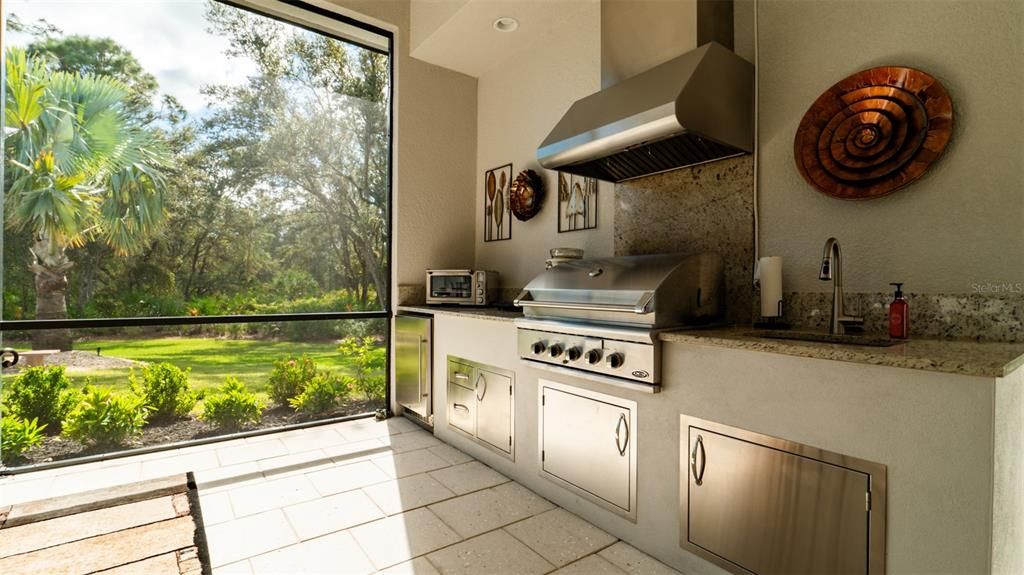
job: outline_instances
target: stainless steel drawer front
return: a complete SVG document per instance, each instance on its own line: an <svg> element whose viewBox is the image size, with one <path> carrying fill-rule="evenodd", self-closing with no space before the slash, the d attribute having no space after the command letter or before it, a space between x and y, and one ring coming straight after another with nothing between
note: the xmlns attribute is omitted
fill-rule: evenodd
<svg viewBox="0 0 1024 575"><path fill-rule="evenodd" d="M450 382L448 384L448 415L449 423L467 433L474 435L476 434L476 401L472 390Z"/></svg>
<svg viewBox="0 0 1024 575"><path fill-rule="evenodd" d="M473 366L454 361L449 358L447 366L448 368L448 382L456 384L466 388L472 388L476 370Z"/></svg>
<svg viewBox="0 0 1024 575"><path fill-rule="evenodd" d="M681 545L736 573L765 575L836 574L884 574L884 504L885 466L762 435L681 416Z"/></svg>

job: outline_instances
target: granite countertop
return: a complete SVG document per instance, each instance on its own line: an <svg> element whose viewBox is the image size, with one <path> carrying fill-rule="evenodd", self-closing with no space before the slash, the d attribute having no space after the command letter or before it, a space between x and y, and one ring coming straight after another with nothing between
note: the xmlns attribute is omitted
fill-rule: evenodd
<svg viewBox="0 0 1024 575"><path fill-rule="evenodd" d="M1004 377L1024 365L1024 343L979 342L966 340L940 339L912 339L887 347L872 347L857 345L774 339L750 335L756 330L752 327L737 326L721 328L667 331L660 335L661 341L716 346L797 356L957 374L990 378Z"/></svg>
<svg viewBox="0 0 1024 575"><path fill-rule="evenodd" d="M445 315L475 319L481 319L501 321L511 321L523 317L522 310L512 310L505 307L469 307L425 305L399 305L398 311L411 312L434 315Z"/></svg>

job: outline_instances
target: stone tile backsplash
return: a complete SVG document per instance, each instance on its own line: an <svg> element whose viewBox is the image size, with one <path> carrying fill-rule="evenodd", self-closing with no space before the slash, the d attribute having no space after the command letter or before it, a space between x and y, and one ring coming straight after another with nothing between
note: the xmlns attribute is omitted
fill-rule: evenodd
<svg viewBox="0 0 1024 575"><path fill-rule="evenodd" d="M706 252L718 253L724 258L725 272L727 320L734 323L750 323L752 314L753 206L752 198L753 172L752 157L748 155L624 182L615 185L615 206L614 255L640 255L676 252L692 254Z"/></svg>
<svg viewBox="0 0 1024 575"><path fill-rule="evenodd" d="M909 328L911 337L943 338L960 338L981 341L1004 342L1024 342L1024 294L995 295L991 294L920 294L906 293L909 309ZM790 292L784 295L785 306L784 319L796 329L824 330L828 328L832 296L831 292L824 293ZM892 298L891 293L845 293L846 310L852 314L865 316L865 332L875 334L888 334L888 305Z"/></svg>

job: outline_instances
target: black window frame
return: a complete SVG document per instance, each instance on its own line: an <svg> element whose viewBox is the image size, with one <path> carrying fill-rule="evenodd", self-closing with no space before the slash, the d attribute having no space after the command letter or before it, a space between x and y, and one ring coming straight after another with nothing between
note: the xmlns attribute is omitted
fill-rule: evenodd
<svg viewBox="0 0 1024 575"><path fill-rule="evenodd" d="M387 40L387 51L310 26L231 0L213 0L227 5L388 56L388 158L386 223L386 289L380 300L382 309L378 311L200 316L164 316L105 318L6 320L0 314L0 338L6 332L28 332L41 330L169 326L219 324L320 321L349 321L373 319L383 319L386 354L384 407L378 411L203 438L123 450L44 463L10 467L5 466L0 453L0 476L19 474L175 449L330 424L345 421L393 415L391 408L392 339L393 240L395 119L395 34L391 31L343 14L298 0L276 0L281 4L309 12L381 36Z"/></svg>

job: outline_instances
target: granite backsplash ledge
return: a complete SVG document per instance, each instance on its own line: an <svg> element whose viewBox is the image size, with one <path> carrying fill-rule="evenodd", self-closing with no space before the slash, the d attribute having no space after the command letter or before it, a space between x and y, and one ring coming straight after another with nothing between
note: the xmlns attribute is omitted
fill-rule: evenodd
<svg viewBox="0 0 1024 575"><path fill-rule="evenodd" d="M1024 342L1024 294L924 294L906 293L909 307L909 331L911 337L967 339L988 342ZM813 330L828 330L832 301L832 292L789 292L784 295L784 318L794 329ZM847 312L865 317L865 333L888 334L888 306L892 299L892 293L845 293L845 300Z"/></svg>
<svg viewBox="0 0 1024 575"><path fill-rule="evenodd" d="M734 158L620 183L615 186L615 206L614 255L640 255L677 252L692 254L707 252L720 254L724 258L727 314L731 323L750 323L753 311L752 263L753 259L753 164L751 155Z"/></svg>

